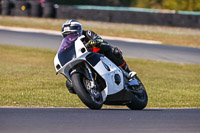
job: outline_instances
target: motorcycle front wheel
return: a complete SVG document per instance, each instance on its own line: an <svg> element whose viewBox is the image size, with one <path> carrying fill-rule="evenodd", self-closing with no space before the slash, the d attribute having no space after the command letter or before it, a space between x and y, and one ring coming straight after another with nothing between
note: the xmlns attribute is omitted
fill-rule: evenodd
<svg viewBox="0 0 200 133"><path fill-rule="evenodd" d="M96 89L89 87L91 86L90 84L90 80L86 78L83 74L77 73L76 73L71 76L71 77L73 85L73 87L76 93L81 100L85 105L91 109L92 109L96 110L101 109L102 105L103 105L103 101L102 97L101 92Z"/></svg>

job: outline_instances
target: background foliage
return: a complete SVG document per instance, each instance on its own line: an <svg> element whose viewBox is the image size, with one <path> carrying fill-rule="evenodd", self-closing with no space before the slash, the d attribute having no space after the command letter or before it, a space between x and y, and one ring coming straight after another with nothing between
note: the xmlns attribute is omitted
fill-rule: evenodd
<svg viewBox="0 0 200 133"><path fill-rule="evenodd" d="M179 10L196 11L200 11L200 0L131 0L133 1L131 5L133 6L147 8L155 8L162 9Z"/></svg>
<svg viewBox="0 0 200 133"><path fill-rule="evenodd" d="M163 9L178 10L195 11L200 11L200 0L51 0L52 2L60 4L77 5L94 5L111 6L122 6L135 7L146 8Z"/></svg>

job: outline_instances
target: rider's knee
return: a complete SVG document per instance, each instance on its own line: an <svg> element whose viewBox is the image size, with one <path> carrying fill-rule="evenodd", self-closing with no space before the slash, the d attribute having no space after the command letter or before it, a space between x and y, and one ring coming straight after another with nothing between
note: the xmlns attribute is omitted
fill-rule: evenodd
<svg viewBox="0 0 200 133"><path fill-rule="evenodd" d="M122 51L116 47L113 47L112 49L112 53L118 58L122 59L123 58L122 53Z"/></svg>

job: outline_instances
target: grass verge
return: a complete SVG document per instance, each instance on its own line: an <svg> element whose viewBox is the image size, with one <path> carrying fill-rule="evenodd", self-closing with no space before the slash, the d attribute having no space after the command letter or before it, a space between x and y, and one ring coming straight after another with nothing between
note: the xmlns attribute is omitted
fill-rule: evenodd
<svg viewBox="0 0 200 133"><path fill-rule="evenodd" d="M11 46L5 45L0 45L0 106L34 107L85 107L76 95L70 94L65 87L65 78L61 75L56 76L53 64L53 60L56 53L56 51L45 49L32 48ZM133 70L137 71L139 76L143 82L147 90L149 98L148 108L164 108L187 107L200 107L200 65L193 65L157 62L156 61L133 59L126 59L129 65Z"/></svg>
<svg viewBox="0 0 200 133"><path fill-rule="evenodd" d="M130 24L122 24L116 23L100 22L90 21L78 20L83 24L83 28L95 31L97 34L111 36L120 37L124 37L140 39L153 40L160 41L164 44L177 45L183 46L200 47L200 29L180 28L175 27L159 26L140 25ZM52 30L60 31L62 24L68 19L50 19L38 18L20 17L16 17L0 16L0 25L5 26L21 27L30 28L34 28Z"/></svg>

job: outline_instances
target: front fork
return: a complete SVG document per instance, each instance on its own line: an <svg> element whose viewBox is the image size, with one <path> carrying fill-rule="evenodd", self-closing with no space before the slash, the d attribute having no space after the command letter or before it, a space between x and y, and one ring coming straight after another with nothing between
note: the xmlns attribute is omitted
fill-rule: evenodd
<svg viewBox="0 0 200 133"><path fill-rule="evenodd" d="M96 88L95 81L93 77L92 72L90 68L86 62L85 65L85 66L89 74L90 82L90 87L92 88Z"/></svg>

